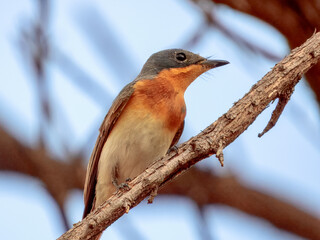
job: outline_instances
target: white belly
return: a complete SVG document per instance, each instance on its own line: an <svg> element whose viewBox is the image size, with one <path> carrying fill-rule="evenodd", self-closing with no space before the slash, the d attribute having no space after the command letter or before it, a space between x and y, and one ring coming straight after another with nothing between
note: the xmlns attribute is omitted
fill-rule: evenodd
<svg viewBox="0 0 320 240"><path fill-rule="evenodd" d="M124 112L118 120L110 134L102 150L98 167L98 179L96 189L96 205L100 204L110 196L116 189L112 183L112 171L114 166L118 165L118 182L121 183L130 178L132 179L141 173L152 163L165 155L170 146L174 136L175 135L164 128L162 123L158 120L152 119L147 115L138 119L136 112Z"/></svg>

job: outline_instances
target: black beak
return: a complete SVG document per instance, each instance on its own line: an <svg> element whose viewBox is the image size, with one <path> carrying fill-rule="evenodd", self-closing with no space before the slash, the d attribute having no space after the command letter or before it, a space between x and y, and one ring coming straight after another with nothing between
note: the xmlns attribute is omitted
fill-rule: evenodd
<svg viewBox="0 0 320 240"><path fill-rule="evenodd" d="M209 60L207 59L201 62L200 63L200 64L209 68L214 68L219 67L224 65L229 64L229 62L224 60Z"/></svg>

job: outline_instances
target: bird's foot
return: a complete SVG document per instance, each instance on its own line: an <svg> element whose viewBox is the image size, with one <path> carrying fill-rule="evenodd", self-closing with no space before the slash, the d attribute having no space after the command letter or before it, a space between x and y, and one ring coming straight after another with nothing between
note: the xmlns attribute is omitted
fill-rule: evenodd
<svg viewBox="0 0 320 240"><path fill-rule="evenodd" d="M171 147L170 147L167 152L167 154L170 154L171 152L175 152L177 155L178 151L178 147L175 145Z"/></svg>
<svg viewBox="0 0 320 240"><path fill-rule="evenodd" d="M129 178L125 180L125 182L118 184L117 182L115 185L117 189L118 193L120 191L126 191L130 190L130 188L128 184L129 181L130 183L131 179Z"/></svg>

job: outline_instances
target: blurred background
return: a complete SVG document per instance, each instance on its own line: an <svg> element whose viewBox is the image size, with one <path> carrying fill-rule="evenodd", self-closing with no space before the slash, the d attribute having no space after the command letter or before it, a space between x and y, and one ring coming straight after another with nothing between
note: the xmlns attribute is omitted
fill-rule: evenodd
<svg viewBox="0 0 320 240"><path fill-rule="evenodd" d="M114 98L125 85L136 77L145 61L152 53L169 48L185 48L206 57L228 60L231 64L204 74L189 87L186 93L187 114L185 130L180 143L197 134L224 113L293 48L303 44L320 26L320 3L314 0L240 0L193 0L123 0L119 1L85 0L50 0L8 1L0 0L0 211L0 239L55 239L65 232L72 224L81 220L83 208L83 188L86 166L98 133L98 129ZM199 163L184 175L164 187L151 206L143 202L116 222L104 232L102 239L188 239L192 240L213 239L320 239L320 119L319 114L320 92L320 64L310 70L299 84L275 127L261 138L257 137L267 123L276 104L271 104L238 139L225 149L225 167L221 168L214 156Z"/></svg>

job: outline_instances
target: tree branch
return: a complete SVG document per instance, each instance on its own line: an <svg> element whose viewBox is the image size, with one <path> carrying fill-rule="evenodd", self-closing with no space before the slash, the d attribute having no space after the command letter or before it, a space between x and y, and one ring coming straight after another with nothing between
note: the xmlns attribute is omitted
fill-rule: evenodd
<svg viewBox="0 0 320 240"><path fill-rule="evenodd" d="M89 239L98 234L119 218L130 209L138 204L160 186L171 180L189 168L197 162L216 153L221 146L224 148L232 142L251 125L258 115L267 107L269 103L287 92L292 90L299 81L305 72L318 62L320 55L320 33L315 34L301 46L295 49L277 65L256 84L252 87L250 91L240 100L225 114L199 134L180 146L176 152L172 152L153 164L141 174L134 179L129 184L130 190L116 193L79 223L75 224L74 227L60 237L59 239Z"/></svg>

